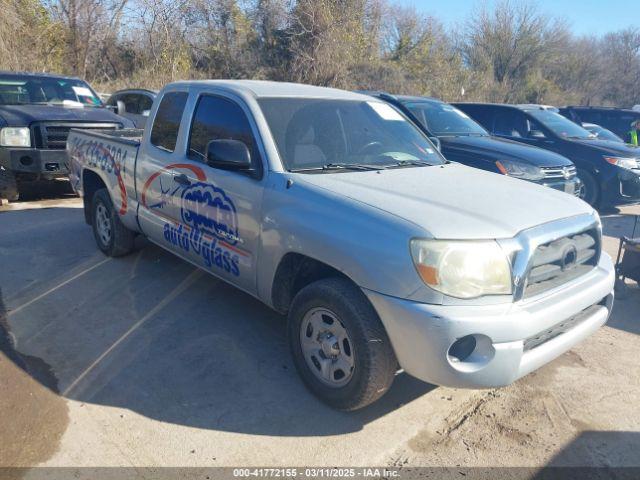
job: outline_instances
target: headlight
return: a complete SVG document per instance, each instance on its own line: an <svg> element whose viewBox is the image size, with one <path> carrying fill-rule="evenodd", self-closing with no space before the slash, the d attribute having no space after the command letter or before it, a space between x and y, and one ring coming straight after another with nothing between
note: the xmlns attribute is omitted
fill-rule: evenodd
<svg viewBox="0 0 640 480"><path fill-rule="evenodd" d="M511 160L502 160L494 162L502 174L526 180L542 180L544 177L542 170L536 166Z"/></svg>
<svg viewBox="0 0 640 480"><path fill-rule="evenodd" d="M605 156L604 158L608 163L627 169L636 169L640 168L639 164L638 159L634 158L614 157L609 157Z"/></svg>
<svg viewBox="0 0 640 480"><path fill-rule="evenodd" d="M31 147L30 136L30 131L28 127L6 127L1 129L0 130L0 145L8 147Z"/></svg>
<svg viewBox="0 0 640 480"><path fill-rule="evenodd" d="M415 266L422 280L430 287L444 294L459 298L474 298L486 295L512 294L512 283L510 262L500 246L494 241L454 241L419 239L413 239L411 243L411 252Z"/></svg>

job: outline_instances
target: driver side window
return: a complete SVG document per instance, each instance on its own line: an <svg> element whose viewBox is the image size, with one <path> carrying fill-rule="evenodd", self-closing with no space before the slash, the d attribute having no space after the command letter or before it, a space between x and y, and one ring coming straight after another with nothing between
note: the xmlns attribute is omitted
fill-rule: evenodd
<svg viewBox="0 0 640 480"><path fill-rule="evenodd" d="M527 132L527 137L531 139L543 139L547 138L544 132L544 128L537 120L530 118L526 118Z"/></svg>
<svg viewBox="0 0 640 480"><path fill-rule="evenodd" d="M526 128L523 116L520 111L509 109L500 109L494 114L492 133L501 136L521 138L527 136Z"/></svg>
<svg viewBox="0 0 640 480"><path fill-rule="evenodd" d="M254 169L260 169L262 164L260 158L260 154L248 119L241 107L233 101L220 97L209 95L202 95L198 101L193 118L188 147L188 155L190 159L204 163L206 160L208 143L213 140L237 140L242 142L249 148Z"/></svg>

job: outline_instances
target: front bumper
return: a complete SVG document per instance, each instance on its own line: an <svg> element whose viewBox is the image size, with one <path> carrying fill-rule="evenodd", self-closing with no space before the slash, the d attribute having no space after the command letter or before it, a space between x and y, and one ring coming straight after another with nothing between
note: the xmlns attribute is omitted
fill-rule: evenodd
<svg viewBox="0 0 640 480"><path fill-rule="evenodd" d="M615 167L614 173L609 180L604 183L603 188L603 204L615 206L618 205L640 203L640 169L632 170Z"/></svg>
<svg viewBox="0 0 640 480"><path fill-rule="evenodd" d="M52 179L68 176L68 160L66 150L0 147L0 164L9 170L28 180Z"/></svg>
<svg viewBox="0 0 640 480"><path fill-rule="evenodd" d="M578 195L582 184L581 180L577 176L572 179L566 180L544 180L540 182L540 186L541 185L573 195Z"/></svg>
<svg viewBox="0 0 640 480"><path fill-rule="evenodd" d="M528 299L509 304L448 306L419 303L387 296L368 290L363 290L376 309L387 331L401 367L409 374L432 384L465 388L484 388L505 386L554 359L594 332L607 321L613 304L614 268L610 257L603 253L599 265L589 273L556 289ZM450 354L450 348L456 341L472 334L477 343L473 353L461 362Z"/></svg>

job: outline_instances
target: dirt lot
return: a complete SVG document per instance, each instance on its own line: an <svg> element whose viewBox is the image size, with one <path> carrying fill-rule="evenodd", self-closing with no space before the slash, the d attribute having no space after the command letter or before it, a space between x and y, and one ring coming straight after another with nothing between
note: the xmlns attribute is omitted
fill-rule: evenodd
<svg viewBox="0 0 640 480"><path fill-rule="evenodd" d="M136 253L123 259L107 259L96 250L90 229L84 223L78 198L56 198L0 206L0 466L208 466L267 465L526 466L559 465L640 466L640 290L635 286L618 298L609 325L559 359L504 390L470 391L435 387L400 374L391 392L380 402L360 412L348 414L330 410L305 391L295 372L285 343L283 319L252 298L204 274L162 250L141 240ZM607 250L614 256L617 244L614 238L630 231L632 207L603 218Z"/></svg>

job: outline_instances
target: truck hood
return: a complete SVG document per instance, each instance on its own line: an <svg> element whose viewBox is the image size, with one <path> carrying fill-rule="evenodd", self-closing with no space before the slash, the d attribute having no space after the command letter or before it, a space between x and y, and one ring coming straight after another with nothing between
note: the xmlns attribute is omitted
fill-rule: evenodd
<svg viewBox="0 0 640 480"><path fill-rule="evenodd" d="M586 203L568 194L520 180L452 163L440 166L395 169L384 171L374 171L319 174L296 174L300 181L316 186L374 207L418 225L434 238L447 239L477 239L510 238L525 229L563 218L592 213L593 209Z"/></svg>
<svg viewBox="0 0 640 480"><path fill-rule="evenodd" d="M0 116L8 126L28 126L34 122L44 121L97 122L129 124L121 117L106 108L82 107L77 108L69 107L46 105L0 105Z"/></svg>
<svg viewBox="0 0 640 480"><path fill-rule="evenodd" d="M540 167L549 167L570 166L572 162L560 155L550 151L509 140L490 136L461 136L457 137L439 137L442 144L443 152L446 157L446 150L450 150L468 153L485 157L490 160L511 159L517 160Z"/></svg>

